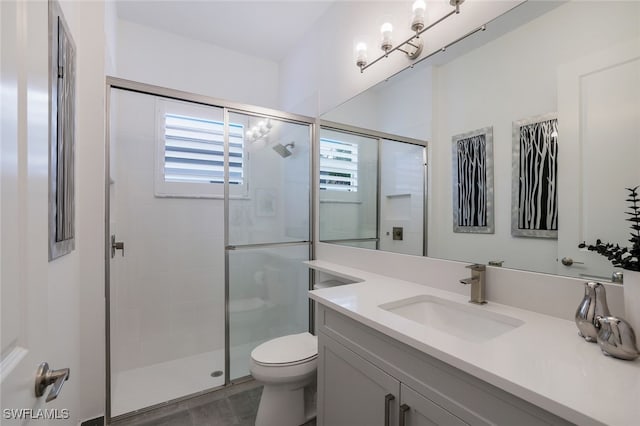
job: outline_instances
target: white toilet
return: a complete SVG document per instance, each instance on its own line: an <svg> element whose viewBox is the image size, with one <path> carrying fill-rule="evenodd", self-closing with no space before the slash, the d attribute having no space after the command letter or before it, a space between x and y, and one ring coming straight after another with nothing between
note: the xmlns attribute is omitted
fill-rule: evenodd
<svg viewBox="0 0 640 426"><path fill-rule="evenodd" d="M289 335L273 339L258 346L251 352L250 370L253 377L264 384L255 424L257 426L299 426L316 416L315 391L318 350L317 345L317 337L305 332L299 334ZM307 395L305 399L305 390Z"/></svg>

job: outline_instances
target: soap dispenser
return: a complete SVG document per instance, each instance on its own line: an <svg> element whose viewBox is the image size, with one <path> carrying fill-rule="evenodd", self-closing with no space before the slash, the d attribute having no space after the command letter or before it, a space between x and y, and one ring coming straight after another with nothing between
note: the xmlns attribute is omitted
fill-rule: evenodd
<svg viewBox="0 0 640 426"><path fill-rule="evenodd" d="M585 292L584 297L577 309L575 315L575 321L579 331L579 335L589 342L596 343L600 324L597 320L598 317L605 317L610 315L608 306L607 305L605 288L602 284L594 282L587 282L585 285Z"/></svg>

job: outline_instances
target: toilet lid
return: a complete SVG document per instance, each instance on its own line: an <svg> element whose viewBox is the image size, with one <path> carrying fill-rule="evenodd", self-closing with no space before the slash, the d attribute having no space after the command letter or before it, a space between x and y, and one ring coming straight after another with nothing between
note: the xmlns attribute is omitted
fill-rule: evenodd
<svg viewBox="0 0 640 426"><path fill-rule="evenodd" d="M305 333L289 335L273 339L258 346L252 351L251 356L254 361L261 364L284 364L297 363L303 360L316 357L318 353L317 344L317 338L306 331Z"/></svg>

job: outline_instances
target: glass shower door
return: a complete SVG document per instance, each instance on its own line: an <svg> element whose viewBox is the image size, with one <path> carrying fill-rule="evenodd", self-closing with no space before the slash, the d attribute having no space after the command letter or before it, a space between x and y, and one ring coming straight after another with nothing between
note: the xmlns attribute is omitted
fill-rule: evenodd
<svg viewBox="0 0 640 426"><path fill-rule="evenodd" d="M227 232L226 259L228 298L228 338L229 356L227 369L230 381L249 375L250 352L262 342L285 335L307 331L309 327L308 299L309 273L303 262L310 259L310 170L311 126L307 124L234 112L229 112L229 177L226 207ZM232 139L234 133L242 136L244 153L241 168L233 152L235 146Z"/></svg>
<svg viewBox="0 0 640 426"><path fill-rule="evenodd" d="M222 177L223 127L223 108L199 105L121 89L111 89L110 94L110 135L109 206L110 233L115 244L109 263L109 316L110 416L115 417L224 385L225 355L225 294L223 238L224 201L210 196L216 186L223 195Z"/></svg>

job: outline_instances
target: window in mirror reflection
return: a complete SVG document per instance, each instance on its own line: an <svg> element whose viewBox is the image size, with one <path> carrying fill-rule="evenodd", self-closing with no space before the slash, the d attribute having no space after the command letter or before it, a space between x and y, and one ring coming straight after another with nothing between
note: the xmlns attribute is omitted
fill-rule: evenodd
<svg viewBox="0 0 640 426"><path fill-rule="evenodd" d="M335 191L357 192L358 188L358 145L339 140L320 138L320 190Z"/></svg>
<svg viewBox="0 0 640 426"><path fill-rule="evenodd" d="M378 233L377 196L378 174L378 139L334 129L320 128L320 240L327 241L366 240L375 243Z"/></svg>

